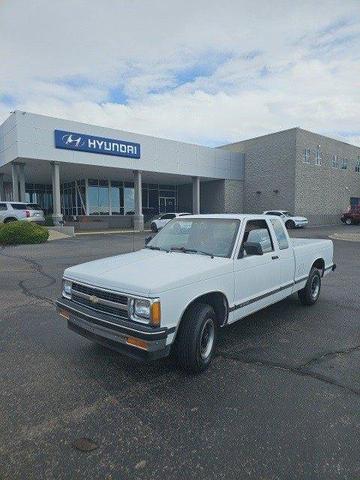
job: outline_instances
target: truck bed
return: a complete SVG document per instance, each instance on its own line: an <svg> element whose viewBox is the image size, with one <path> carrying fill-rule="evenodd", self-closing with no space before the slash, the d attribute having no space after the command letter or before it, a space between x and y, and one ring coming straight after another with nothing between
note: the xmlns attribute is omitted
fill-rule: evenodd
<svg viewBox="0 0 360 480"><path fill-rule="evenodd" d="M314 262L318 259L324 259L324 275L328 273L333 264L333 244L331 240L323 239L316 239L292 238L290 241L293 248L295 263L295 283L307 277Z"/></svg>

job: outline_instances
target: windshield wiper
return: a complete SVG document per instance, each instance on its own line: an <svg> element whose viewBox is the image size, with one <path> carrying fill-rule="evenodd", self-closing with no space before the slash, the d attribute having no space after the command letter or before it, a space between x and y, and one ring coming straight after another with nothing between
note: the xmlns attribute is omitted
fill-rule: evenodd
<svg viewBox="0 0 360 480"><path fill-rule="evenodd" d="M205 255L209 256L214 259L214 255L211 253L200 250L195 249L191 249L184 247L172 247L171 246L170 251L179 251L185 253L193 253Z"/></svg>
<svg viewBox="0 0 360 480"><path fill-rule="evenodd" d="M153 250L160 250L158 251L164 250L160 248L160 247L148 245L145 245L144 249L145 248Z"/></svg>

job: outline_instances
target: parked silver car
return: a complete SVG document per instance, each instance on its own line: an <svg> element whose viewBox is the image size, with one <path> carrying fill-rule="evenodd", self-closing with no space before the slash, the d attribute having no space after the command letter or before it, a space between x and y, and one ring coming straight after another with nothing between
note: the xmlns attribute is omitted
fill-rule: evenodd
<svg viewBox="0 0 360 480"><path fill-rule="evenodd" d="M40 223L45 223L45 218L44 213L40 206L36 204L31 203L19 202L0 202L0 223L6 223L14 221L22 221Z"/></svg>

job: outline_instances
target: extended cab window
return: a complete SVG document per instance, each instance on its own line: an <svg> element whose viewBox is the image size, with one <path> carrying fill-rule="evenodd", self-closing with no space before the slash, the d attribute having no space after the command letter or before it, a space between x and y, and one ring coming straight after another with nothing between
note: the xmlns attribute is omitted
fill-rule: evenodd
<svg viewBox="0 0 360 480"><path fill-rule="evenodd" d="M280 220L276 219L270 219L271 222L275 232L275 235L277 239L279 246L280 249L287 249L289 246L287 236L283 225Z"/></svg>
<svg viewBox="0 0 360 480"><path fill-rule="evenodd" d="M4 211L7 210L7 207L5 203L0 203L0 211Z"/></svg>
<svg viewBox="0 0 360 480"><path fill-rule="evenodd" d="M239 254L239 258L244 258L242 257L248 256L244 248L244 243L249 242L260 243L262 247L263 253L267 253L274 250L271 235L267 224L265 220L249 220L246 224L245 231L242 243Z"/></svg>

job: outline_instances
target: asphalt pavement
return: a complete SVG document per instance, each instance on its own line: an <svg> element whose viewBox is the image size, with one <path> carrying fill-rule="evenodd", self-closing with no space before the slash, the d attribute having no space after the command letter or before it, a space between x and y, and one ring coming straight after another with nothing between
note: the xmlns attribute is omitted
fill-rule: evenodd
<svg viewBox="0 0 360 480"><path fill-rule="evenodd" d="M337 270L324 280L319 302L313 307L300 306L296 294L221 331L217 357L208 371L200 375L186 375L167 359L149 364L140 364L92 343L67 329L65 321L55 313L54 301L60 294L62 272L67 266L142 248L145 235L113 234L84 236L55 241L42 245L2 248L0 255L0 479L193 479L254 479L258 480L319 479L360 479L360 243L334 240ZM360 232L360 227L337 226L293 231L291 235L321 238L353 229ZM85 453L78 446L90 448ZM85 437L89 442L78 442Z"/></svg>

